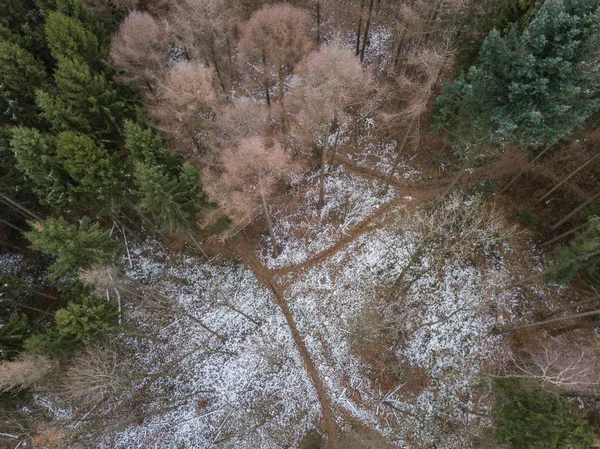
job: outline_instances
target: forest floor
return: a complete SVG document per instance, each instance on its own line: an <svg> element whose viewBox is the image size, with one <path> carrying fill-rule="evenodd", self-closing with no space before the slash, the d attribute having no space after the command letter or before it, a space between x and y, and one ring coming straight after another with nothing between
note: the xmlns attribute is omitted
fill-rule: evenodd
<svg viewBox="0 0 600 449"><path fill-rule="evenodd" d="M419 224L424 220L424 207L442 196L453 177L438 160L437 142L422 141L422 153L406 157L385 195L381 191L394 156L388 144L358 152L350 146L341 146L327 177L325 208L316 210L316 172L306 172L272 209L282 253L276 260L271 257L270 241L262 234L260 224L244 231L226 244L210 242L203 245L211 260L188 253L170 253L154 240L133 247L129 276L175 300L172 310L161 314L134 305L127 315L150 339L129 338L138 368L152 380L137 385L145 398L142 402L138 393L123 401L121 414L131 415L100 434L100 447L123 448L137 447L158 448L203 447L272 449L284 447L310 447L310 435L322 435L329 448L347 448L357 432L377 447L459 449L475 438L483 438L490 427L491 388L483 373L503 371L511 338L496 332L507 324L531 318L540 303L546 310L562 291L539 284L507 289L515 280L542 269L541 253L531 249L531 237L521 232L501 242L488 245L486 231L480 231L470 247L449 255L426 254L409 272L401 297L389 301L390 287L407 266L420 240ZM467 172L456 186L461 193L442 208L469 208L497 203L514 215L510 202L515 192L488 195L500 187L526 163L525 152L511 147L488 162ZM82 414L62 413L70 422L81 423ZM114 404L101 411L100 416L115 412ZM526 176L517 192L529 185Z"/></svg>

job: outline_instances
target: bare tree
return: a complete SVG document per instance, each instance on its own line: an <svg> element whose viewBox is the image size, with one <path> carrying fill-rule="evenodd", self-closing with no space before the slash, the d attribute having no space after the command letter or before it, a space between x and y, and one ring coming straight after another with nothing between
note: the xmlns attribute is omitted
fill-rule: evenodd
<svg viewBox="0 0 600 449"><path fill-rule="evenodd" d="M293 84L293 93L295 106L298 111L296 115L296 124L297 132L305 142L315 145L321 151L319 200L316 207L321 208L324 203L324 180L327 158L327 150L332 127L337 126L349 120L348 107L353 106L360 106L369 94L372 88L371 79L363 70L362 66L352 51L346 48L338 41L331 44L324 46L317 52L311 54L298 66L297 73L301 77Z"/></svg>
<svg viewBox="0 0 600 449"><path fill-rule="evenodd" d="M150 93L154 93L156 82L168 62L169 52L169 42L164 24L156 21L150 14L138 11L132 11L121 25L111 44L111 60L114 66L119 70L118 77L122 82L135 86L142 89L146 88Z"/></svg>
<svg viewBox="0 0 600 449"><path fill-rule="evenodd" d="M278 99L281 107L282 123L285 130L286 116L284 101L286 77L293 71L295 65L311 51L314 44L310 38L311 18L305 10L283 3L275 5L269 5L256 12L249 21L242 29L242 34L239 44L239 49L243 63L248 67L250 76L260 81L264 88L267 104L271 106L271 97L270 90L276 83L278 86Z"/></svg>
<svg viewBox="0 0 600 449"><path fill-rule="evenodd" d="M232 74L232 57L230 32L231 10L224 7L223 2L218 0L178 0L173 3L168 21L171 25L170 30L182 47L183 52L187 60L201 61L208 67L213 68L221 89L225 95L229 96Z"/></svg>
<svg viewBox="0 0 600 449"><path fill-rule="evenodd" d="M268 206L268 200L274 193L277 182L286 178L295 168L289 156L285 154L278 142L267 142L261 137L244 138L236 147L229 148L219 153L219 174L209 173L205 175L206 191L210 198L221 206L229 217L242 226L248 224L253 218L257 210L262 209L266 219L269 233L273 247L273 258L278 256L279 250L273 229L272 221Z"/></svg>
<svg viewBox="0 0 600 449"><path fill-rule="evenodd" d="M128 391L131 386L132 374L133 370L130 361L114 347L91 346L84 349L73 358L62 380L60 387L61 395L70 401L83 405L95 405L106 399L114 399Z"/></svg>
<svg viewBox="0 0 600 449"><path fill-rule="evenodd" d="M426 111L435 86L449 57L449 51L431 48L420 52L409 57L403 71L395 74L395 80L401 96L401 112L394 116L400 118L400 123L396 122L395 127L403 126L405 130L402 138L397 140L396 155L386 182L382 192L387 191L398 166L409 136L411 132L418 137L420 130L420 118ZM418 139L416 145L418 149Z"/></svg>
<svg viewBox="0 0 600 449"><path fill-rule="evenodd" d="M574 393L583 393L596 392L600 382L600 368L597 357L591 349L589 345L580 343L573 343L562 336L551 338L545 342L536 341L528 347L523 348L516 354L511 354L512 361L518 373L509 376L538 380L543 385L556 387Z"/></svg>
<svg viewBox="0 0 600 449"><path fill-rule="evenodd" d="M171 143L171 148L182 153L187 153L191 142L199 150L206 150L206 135L207 123L211 118L217 101L212 82L213 77L211 70L199 62L185 61L178 61L172 65L159 84L157 91L157 102L148 105L150 116L156 120L158 128L165 133Z"/></svg>
<svg viewBox="0 0 600 449"><path fill-rule="evenodd" d="M225 145L232 145L236 142L248 137L260 135L264 135L268 129L268 115L265 106L248 101L244 102L236 102L223 108L218 111L218 117L217 126L220 138L223 140Z"/></svg>

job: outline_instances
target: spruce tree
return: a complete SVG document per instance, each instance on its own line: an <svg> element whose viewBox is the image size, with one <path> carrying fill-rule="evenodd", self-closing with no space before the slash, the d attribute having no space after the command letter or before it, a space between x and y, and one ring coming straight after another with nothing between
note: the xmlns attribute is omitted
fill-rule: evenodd
<svg viewBox="0 0 600 449"><path fill-rule="evenodd" d="M49 91L37 90L36 100L45 117L56 132L71 130L105 139L110 138L115 139L118 134L118 123L121 119L124 106L113 83L100 73L93 73L87 64L78 59L61 58L54 76L56 88Z"/></svg>
<svg viewBox="0 0 600 449"><path fill-rule="evenodd" d="M46 37L48 46L54 59L59 60L64 58L75 59L80 59L81 61L91 65L97 65L106 55L101 47L97 37L92 31L85 28L83 23L76 18L70 17L57 11L52 11L48 16L45 27Z"/></svg>
<svg viewBox="0 0 600 449"><path fill-rule="evenodd" d="M543 141L552 143L581 123L600 106L599 100L593 97L600 84L598 75L593 62L598 56L599 43L600 9L597 0L565 0L559 2L547 1L532 22L519 37L516 28L504 36L494 29L487 37L480 52L480 64L470 68L467 74L462 73L453 83L444 86L443 93L438 99L438 112L437 127L446 129L452 135L455 146L465 148L474 143L511 142L527 146Z"/></svg>
<svg viewBox="0 0 600 449"><path fill-rule="evenodd" d="M74 279L79 268L87 268L93 264L104 264L112 262L116 255L117 243L109 237L109 231L103 231L98 224L91 222L89 218L84 217L77 226L70 224L62 218L49 218L42 222L31 222L30 224L33 230L24 235L31 243L31 248L56 257L55 261L50 267L50 279Z"/></svg>
<svg viewBox="0 0 600 449"><path fill-rule="evenodd" d="M24 125L32 125L40 122L34 100L36 90L46 83L46 73L44 65L30 53L16 44L0 39L0 121Z"/></svg>
<svg viewBox="0 0 600 449"><path fill-rule="evenodd" d="M69 177L69 192L72 197L87 204L107 205L111 202L124 177L124 173L119 167L119 161L117 155L112 155L102 146L94 142L90 137L70 132L63 132L57 136L56 145L56 156L64 171Z"/></svg>
<svg viewBox="0 0 600 449"><path fill-rule="evenodd" d="M38 194L42 203L57 205L63 204L69 200L68 190L65 184L65 175L56 154L56 140L54 136L44 134L36 129L28 128L12 128L11 144L16 160L16 168L21 171L27 180L31 183L33 191Z"/></svg>
<svg viewBox="0 0 600 449"><path fill-rule="evenodd" d="M166 172L162 167L137 161L135 165L134 178L140 200L138 205L141 211L152 213L162 227L172 232L179 230L186 230L192 227L199 202L201 198L199 184L199 172L188 163L184 164L178 178Z"/></svg>
<svg viewBox="0 0 600 449"><path fill-rule="evenodd" d="M591 274L597 269L600 262L600 218L595 216L589 218L587 228L566 246L558 250L553 259L552 264L545 275L546 280L563 284L567 284L579 273L586 271Z"/></svg>

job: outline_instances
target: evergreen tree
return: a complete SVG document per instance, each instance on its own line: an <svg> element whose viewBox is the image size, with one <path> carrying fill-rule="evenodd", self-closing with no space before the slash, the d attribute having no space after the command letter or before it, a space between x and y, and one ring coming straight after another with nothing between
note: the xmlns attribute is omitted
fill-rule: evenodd
<svg viewBox="0 0 600 449"><path fill-rule="evenodd" d="M39 195L41 202L48 204L59 205L69 200L63 170L56 156L56 139L35 129L29 128L13 128L11 143L16 159L16 168L24 173L27 180L31 182L33 191Z"/></svg>
<svg viewBox="0 0 600 449"><path fill-rule="evenodd" d="M515 28L504 37L496 29L490 33L480 51L480 64L471 68L467 74L462 73L452 84L445 85L442 94L438 99L438 128L444 128L451 134L455 145L463 148L474 143L507 141L530 145L543 141L553 142L583 122L600 104L593 96L599 86L599 78L593 62L598 57L600 16L599 0L566 0L558 2L548 1L520 37Z"/></svg>
<svg viewBox="0 0 600 449"><path fill-rule="evenodd" d="M496 396L497 402L494 408L497 422L497 437L500 442L510 444L512 449L591 449L594 445L594 433L592 428L586 424L584 420L571 412L569 404L561 398L542 391L537 391L529 388L516 379L499 379L496 383Z"/></svg>
<svg viewBox="0 0 600 449"><path fill-rule="evenodd" d="M45 13L48 9L44 7L42 0L2 0L0 3L0 26L3 30L0 34L3 38L19 45L42 61L50 69L53 63L46 42L44 26L45 24Z"/></svg>
<svg viewBox="0 0 600 449"><path fill-rule="evenodd" d="M32 248L42 252L56 257L56 261L50 266L51 280L76 276L78 269L88 267L93 264L104 264L113 261L116 255L117 243L109 237L109 231L103 231L97 223L93 223L85 216L77 226L69 224L62 217L58 219L50 218L42 222L31 222L30 224L33 230L24 235L31 243Z"/></svg>
<svg viewBox="0 0 600 449"><path fill-rule="evenodd" d="M24 341L28 334L28 320L26 314L16 313L11 316L9 320L0 327L0 360L4 360L12 358L21 351Z"/></svg>
<svg viewBox="0 0 600 449"><path fill-rule="evenodd" d="M134 179L140 199L139 204L140 211L153 213L161 226L172 232L177 230L188 229L192 227L200 198L199 177L198 171L188 163L184 164L178 177L168 174L162 167L137 161L135 165Z"/></svg>
<svg viewBox="0 0 600 449"><path fill-rule="evenodd" d="M36 90L45 84L46 78L45 66L30 53L16 44L5 40L0 40L0 121L25 125L31 125L39 122L36 107L34 102Z"/></svg>
<svg viewBox="0 0 600 449"><path fill-rule="evenodd" d="M81 21L76 18L70 17L58 11L52 11L48 16L45 27L46 37L48 46L54 59L58 60L66 58L73 59L78 59L88 64L97 66L106 55L105 51L101 47L95 34L90 30L86 29Z"/></svg>
<svg viewBox="0 0 600 449"><path fill-rule="evenodd" d="M590 217L587 228L565 247L557 251L550 268L545 275L546 280L563 284L569 283L576 275L584 270L592 273L597 269L600 262L600 217Z"/></svg>
<svg viewBox="0 0 600 449"><path fill-rule="evenodd" d="M126 148L129 150L134 160L154 165L163 165L168 167L169 171L175 169L179 170L181 166L181 158L170 155L166 150L164 142L153 130L148 127L144 127L130 120L125 120L123 130Z"/></svg>
<svg viewBox="0 0 600 449"><path fill-rule="evenodd" d="M72 132L63 132L57 136L56 145L56 156L66 173L70 178L68 183L71 196L80 201L84 201L88 204L109 204L120 185L123 172L119 173L119 161L116 155L111 156L105 148L95 143L90 137L83 135L78 135Z"/></svg>
<svg viewBox="0 0 600 449"><path fill-rule="evenodd" d="M24 182L24 178L21 172L16 167L16 159L10 142L12 137L12 133L10 128L0 128L0 191L4 191L7 192L20 190Z"/></svg>
<svg viewBox="0 0 600 449"><path fill-rule="evenodd" d="M57 132L71 130L105 139L114 138L118 135L118 123L121 119L125 103L120 99L115 86L103 74L93 73L88 65L78 59L60 58L54 77L57 88L49 92L38 89L36 98L44 116Z"/></svg>

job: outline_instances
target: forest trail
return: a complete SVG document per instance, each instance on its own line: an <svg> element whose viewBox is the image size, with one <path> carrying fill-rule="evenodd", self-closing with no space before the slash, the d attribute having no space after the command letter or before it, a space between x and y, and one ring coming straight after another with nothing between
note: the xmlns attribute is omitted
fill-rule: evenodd
<svg viewBox="0 0 600 449"><path fill-rule="evenodd" d="M306 369L316 390L322 413L322 424L327 436L328 447L331 449L340 449L338 438L337 427L334 417L332 404L322 380L299 331L295 323L294 317L287 304L283 292L274 278L272 271L262 264L260 260L244 238L240 238L235 247L236 253L244 265L251 269L259 282L273 293L276 302L282 312L291 331L296 346L303 360Z"/></svg>
<svg viewBox="0 0 600 449"><path fill-rule="evenodd" d="M420 183L413 183L393 179L390 184L399 190L398 196L382 206L347 232L333 245L313 255L301 263L272 269L271 272L280 275L301 272L327 259L341 250L363 234L371 229L370 225L402 203L407 207L415 207L440 196L451 183L451 179L436 180ZM516 164L506 156L500 158L472 173L465 173L455 187L471 185L484 179L490 179L513 175L520 169L521 164ZM335 160L351 171L360 176L386 182L387 176L375 170L356 165L344 156L336 155Z"/></svg>

